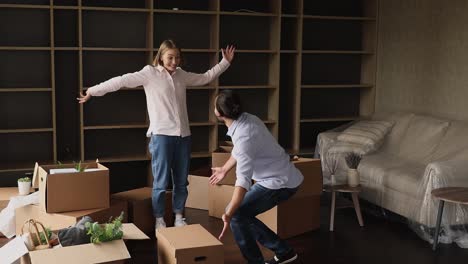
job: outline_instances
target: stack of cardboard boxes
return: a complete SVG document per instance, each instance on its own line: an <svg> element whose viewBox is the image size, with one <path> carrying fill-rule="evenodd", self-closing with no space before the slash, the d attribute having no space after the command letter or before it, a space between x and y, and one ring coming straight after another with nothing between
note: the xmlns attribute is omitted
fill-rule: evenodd
<svg viewBox="0 0 468 264"><path fill-rule="evenodd" d="M299 159L292 161L304 176L304 181L295 195L291 198L257 217L260 220L283 238L287 238L320 228L320 217L319 213L320 201L320 195L322 191L322 173L320 159L297 158ZM231 199L234 191L236 178L235 174L236 168L234 167L218 185L214 186L210 185L208 181L208 176L212 173L209 170L196 172L189 176L189 197L187 203L187 207L207 210L208 206L208 212L210 216L220 218ZM228 144L221 144L220 148L212 154L212 167L221 167L230 157L230 153L232 149L232 145Z"/></svg>
<svg viewBox="0 0 468 264"><path fill-rule="evenodd" d="M22 263L91 263L115 261L130 258L128 251L122 240L97 245L89 244L29 252L20 236L23 232L23 225L28 219L33 219L42 223L45 227L55 231L72 226L78 222L83 216L89 216L94 220L104 224L111 218L118 217L123 211L124 215L123 222L127 222L127 202L120 200L111 200L109 189L109 170L99 162L80 164L84 170L76 170L73 165L54 165L38 166L35 170L32 187L39 188L39 204L20 207L15 210L16 233L17 237L2 248L0 252L0 259L6 259L14 261L25 255L22 259ZM134 224L124 224L124 239L149 239Z"/></svg>

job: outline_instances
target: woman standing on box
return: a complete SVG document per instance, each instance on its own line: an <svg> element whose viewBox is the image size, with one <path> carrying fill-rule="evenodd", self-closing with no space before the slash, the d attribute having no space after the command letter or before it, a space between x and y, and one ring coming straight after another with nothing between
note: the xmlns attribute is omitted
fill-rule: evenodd
<svg viewBox="0 0 468 264"><path fill-rule="evenodd" d="M80 93L79 103L85 103L93 96L102 96L110 92L116 91L124 87L131 88L143 86L145 91L150 125L146 136L151 138L149 145L149 150L152 156L152 171L154 179L153 184L152 199L153 213L156 219L155 229L167 227L164 220L165 204L165 191L171 176L173 180L173 210L176 215L175 226L187 225L182 215L188 194L187 189L191 149L191 136L188 117L186 99L186 87L204 85L214 80L228 68L234 57L235 48L231 45L221 50L223 59L210 70L202 74L187 72L179 67L182 61L180 48L171 40L164 40L160 46L152 66L146 66L140 71L116 77L87 89L86 95Z"/></svg>
<svg viewBox="0 0 468 264"><path fill-rule="evenodd" d="M242 111L241 105L238 96L231 91L226 90L220 93L215 100L215 115L227 125L228 129L227 135L231 137L234 145L230 158L222 167L212 168L213 174L210 178L210 183L214 185L224 178L227 172L237 164L235 189L231 200L222 217L224 227L220 235L221 240L229 224L240 250L249 263L265 263L263 256L256 242L257 241L265 247L275 252L275 258L266 263L289 263L298 258L294 250L263 223L255 217L272 208L291 197L295 194L303 180L303 175L290 161L289 157L259 118L255 116ZM252 180L256 181L252 186Z"/></svg>

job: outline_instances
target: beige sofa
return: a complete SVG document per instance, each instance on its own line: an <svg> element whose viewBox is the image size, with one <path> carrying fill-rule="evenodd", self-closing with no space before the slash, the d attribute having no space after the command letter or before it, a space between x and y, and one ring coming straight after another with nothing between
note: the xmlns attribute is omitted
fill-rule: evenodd
<svg viewBox="0 0 468 264"><path fill-rule="evenodd" d="M430 227L435 227L438 204L431 196L431 191L437 188L449 186L468 186L468 124L408 113L375 115L374 120L389 120L394 122L392 129L384 139L381 147L372 153L364 155L358 169L361 179L363 190L360 196L362 198L425 226ZM443 224L456 225L468 223L468 210L466 206L448 206L444 212ZM324 157L330 147L337 143L337 137L341 132L325 132L318 135L317 148L317 153L320 157ZM346 182L346 165L342 157L338 157L338 169L336 173L337 182ZM330 174L326 164L323 164L325 181L329 180ZM326 160L322 159L322 164Z"/></svg>

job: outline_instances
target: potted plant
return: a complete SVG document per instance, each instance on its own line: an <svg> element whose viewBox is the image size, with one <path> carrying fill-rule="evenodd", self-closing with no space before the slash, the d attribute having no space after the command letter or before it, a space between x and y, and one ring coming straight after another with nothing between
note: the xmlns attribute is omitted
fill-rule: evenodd
<svg viewBox="0 0 468 264"><path fill-rule="evenodd" d="M19 179L18 178L18 183L19 195L27 195L30 193L31 185L31 179L28 177L24 177Z"/></svg>
<svg viewBox="0 0 468 264"><path fill-rule="evenodd" d="M350 153L349 153L345 156L345 160L348 167L348 185L352 187L357 187L360 183L360 179L359 174L357 170L359 164L362 158L362 156L352 152Z"/></svg>

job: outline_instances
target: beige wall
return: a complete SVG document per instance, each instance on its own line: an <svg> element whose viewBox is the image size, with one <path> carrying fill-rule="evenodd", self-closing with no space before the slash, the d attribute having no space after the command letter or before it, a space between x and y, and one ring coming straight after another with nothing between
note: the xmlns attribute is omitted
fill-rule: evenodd
<svg viewBox="0 0 468 264"><path fill-rule="evenodd" d="M468 0L380 0L377 80L376 111L411 111L455 119L468 120Z"/></svg>

